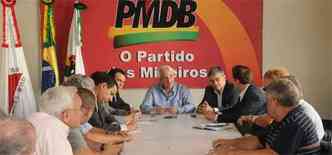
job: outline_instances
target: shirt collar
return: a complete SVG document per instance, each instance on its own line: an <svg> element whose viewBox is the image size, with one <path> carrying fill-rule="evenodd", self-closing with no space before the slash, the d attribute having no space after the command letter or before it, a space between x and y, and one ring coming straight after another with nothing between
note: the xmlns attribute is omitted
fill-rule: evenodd
<svg viewBox="0 0 332 155"><path fill-rule="evenodd" d="M174 95L174 93L176 90L178 84L175 82L174 83L172 88L171 89L170 95L171 93L170 97L173 93ZM161 91L165 94L166 94L165 89L164 90L161 84L158 85L158 86Z"/></svg>
<svg viewBox="0 0 332 155"><path fill-rule="evenodd" d="M63 130L68 136L70 127L62 121L57 118L50 115L48 116L53 117L54 121L54 123L56 123L59 127L59 129Z"/></svg>
<svg viewBox="0 0 332 155"><path fill-rule="evenodd" d="M292 113L295 113L301 109L301 107L299 103L298 105L294 106L293 109L288 112L280 122L280 123L285 121L286 119L287 121L287 117L288 118L293 115L295 115Z"/></svg>
<svg viewBox="0 0 332 155"><path fill-rule="evenodd" d="M218 90L213 89L213 92L217 95L222 95L223 93L224 88L223 87L220 91Z"/></svg>
<svg viewBox="0 0 332 155"><path fill-rule="evenodd" d="M240 98L240 100L241 102L246 92L250 85L251 84L246 84L244 90L241 91L239 96Z"/></svg>
<svg viewBox="0 0 332 155"><path fill-rule="evenodd" d="M37 112L39 113L35 113L35 117L40 118L40 119L35 120L37 121L44 120L51 124L52 124L58 129L56 130L63 131L64 135L65 133L67 137L68 136L70 127L62 121L54 116L48 114L43 112Z"/></svg>

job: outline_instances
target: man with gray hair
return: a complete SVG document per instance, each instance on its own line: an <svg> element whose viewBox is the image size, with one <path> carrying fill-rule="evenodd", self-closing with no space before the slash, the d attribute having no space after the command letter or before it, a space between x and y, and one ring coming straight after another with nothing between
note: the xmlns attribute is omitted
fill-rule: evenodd
<svg viewBox="0 0 332 155"><path fill-rule="evenodd" d="M278 79L273 81L266 87L267 107L268 115L272 117L275 121L269 126L267 134L258 137L254 136L248 136L236 139L227 140L225 139L220 139L214 142L214 150L210 151L209 155L236 154L271 154L269 155L276 154L316 154L319 150L319 139L313 122L305 112L302 106L299 106L299 102L301 94L297 87L290 79Z"/></svg>
<svg viewBox="0 0 332 155"><path fill-rule="evenodd" d="M27 119L33 124L36 130L37 138L36 151L37 155L71 155L73 154L71 146L67 138L70 128L75 128L80 127L81 105L81 100L77 93L77 88L73 87L60 86L51 88L45 91L41 97L39 104L41 112L35 113Z"/></svg>
<svg viewBox="0 0 332 155"><path fill-rule="evenodd" d="M226 78L224 71L221 67L217 66L213 67L211 67L208 73L208 85L205 89L204 96L198 108L197 112L202 114L206 112L213 111L217 113L221 113L225 110L231 108L236 104L237 104L240 92L235 86L235 85L230 82L227 81Z"/></svg>
<svg viewBox="0 0 332 155"><path fill-rule="evenodd" d="M25 120L21 120L12 118L4 118L0 120L0 152L1 155L32 155L35 153L35 149L36 137L35 130L31 123Z"/></svg>
<svg viewBox="0 0 332 155"><path fill-rule="evenodd" d="M176 75L176 71L171 67L167 65L164 65L159 67L159 74L160 78L159 83L153 86L148 90L146 94L143 102L140 106L141 111L144 113L157 113L161 114L168 113L172 114L181 113L191 113L195 111L195 107L192 100L192 95L188 88L180 84L175 82Z"/></svg>
<svg viewBox="0 0 332 155"><path fill-rule="evenodd" d="M74 154L75 155L117 155L121 149L121 145L112 145L115 143L123 142L123 137L119 136L106 134L105 130L95 128L87 122L93 113L97 102L95 94L91 91L87 89L83 88L78 88L78 94L81 98L82 102L81 111L82 115L81 116L81 124L80 128L71 129L69 135L68 139L72 147ZM102 149L96 148L102 145L92 145L97 143L104 144L110 147L105 147L101 152L95 152ZM88 147L87 143L90 144Z"/></svg>
<svg viewBox="0 0 332 155"><path fill-rule="evenodd" d="M106 147L111 150L104 149L102 152L96 152L93 150L101 150L99 149L94 149L99 145L90 145L95 142L109 145L112 143L126 140L127 139L120 135L116 135L106 134L105 130L98 128L94 128L88 121L93 113L97 103L96 94L94 93L95 85L94 81L90 77L83 75L79 74L75 74L67 78L63 85L68 86L75 86L78 90L78 94L82 100L81 113L82 113L81 118L81 124L80 128L71 128L69 134L68 139L72 147L74 154L79 154L81 155L88 154L92 155L97 154L106 154L110 155L118 153L118 146L114 145L111 147Z"/></svg>
<svg viewBox="0 0 332 155"><path fill-rule="evenodd" d="M63 84L65 86L74 86L78 88L84 88L88 89L93 92L94 92L95 87L95 83L94 83L93 79L92 79L88 76L80 74L76 74L72 75L65 80Z"/></svg>

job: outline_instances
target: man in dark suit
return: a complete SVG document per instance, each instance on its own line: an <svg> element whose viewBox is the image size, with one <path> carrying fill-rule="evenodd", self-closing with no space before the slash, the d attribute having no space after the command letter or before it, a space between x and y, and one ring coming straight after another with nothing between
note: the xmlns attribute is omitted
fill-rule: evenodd
<svg viewBox="0 0 332 155"><path fill-rule="evenodd" d="M266 99L263 93L259 88L254 85L251 84L252 77L250 69L246 66L241 65L237 65L233 67L232 72L235 86L240 89L240 94L238 99L238 103L231 108L223 111L222 111L221 115L214 112L207 111L206 110L204 114L207 119L219 122L221 122L236 123L239 118L244 115L258 115L266 113ZM241 128L240 126L240 130L241 132Z"/></svg>
<svg viewBox="0 0 332 155"><path fill-rule="evenodd" d="M200 113L210 110L216 112L216 113L221 112L227 109L231 108L237 103L240 92L235 86L235 85L230 82L227 81L224 72L219 66L211 67L208 73L208 77L209 83L205 90L204 96L198 108L197 112Z"/></svg>
<svg viewBox="0 0 332 155"><path fill-rule="evenodd" d="M112 68L109 72L110 77L115 80L118 88L118 90L116 94L113 98L113 100L108 104L112 107L116 109L120 112L123 111L124 114L129 114L131 111L132 110L130 105L123 100L120 96L120 95L119 91L122 90L126 81L126 75L124 71L122 69L118 68Z"/></svg>

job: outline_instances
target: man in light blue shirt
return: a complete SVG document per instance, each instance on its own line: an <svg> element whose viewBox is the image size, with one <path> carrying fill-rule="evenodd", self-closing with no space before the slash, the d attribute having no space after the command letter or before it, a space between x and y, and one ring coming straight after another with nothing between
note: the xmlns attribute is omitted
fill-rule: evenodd
<svg viewBox="0 0 332 155"><path fill-rule="evenodd" d="M146 94L143 102L140 106L141 111L144 113L157 113L161 114L168 113L172 114L181 113L191 113L195 111L195 107L192 100L192 95L190 91L184 86L180 84L175 82L176 71L169 66L165 65L159 68L160 79L159 83L153 86L148 90Z"/></svg>

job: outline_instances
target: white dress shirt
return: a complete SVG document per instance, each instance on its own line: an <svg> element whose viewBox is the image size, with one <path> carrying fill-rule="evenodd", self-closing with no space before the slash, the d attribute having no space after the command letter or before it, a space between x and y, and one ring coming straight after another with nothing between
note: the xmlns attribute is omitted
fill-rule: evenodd
<svg viewBox="0 0 332 155"><path fill-rule="evenodd" d="M73 155L72 149L70 144L67 138L69 133L69 127L60 120L55 117L43 112L39 112L31 115L28 119L28 121L32 123L35 128L37 137L36 150L36 155Z"/></svg>
<svg viewBox="0 0 332 155"><path fill-rule="evenodd" d="M239 95L240 99L238 100L241 102L246 92L250 85L251 84L247 84L247 86L246 84L244 90L241 91Z"/></svg>

